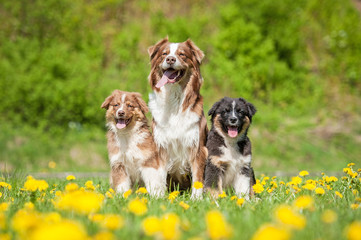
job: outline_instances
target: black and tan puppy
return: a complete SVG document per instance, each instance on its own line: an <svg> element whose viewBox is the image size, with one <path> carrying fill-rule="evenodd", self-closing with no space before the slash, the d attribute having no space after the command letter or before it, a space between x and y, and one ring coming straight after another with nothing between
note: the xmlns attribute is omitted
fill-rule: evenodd
<svg viewBox="0 0 361 240"><path fill-rule="evenodd" d="M256 113L256 109L253 105L242 98L233 98L225 97L214 104L207 114L211 116L212 127L208 135L207 141L208 157L205 172L205 186L210 193L214 196L218 196L218 194L222 193L222 189L228 187L233 187L238 197L243 197L247 199L254 193L252 187L255 183L255 179L253 170L251 166L251 142L247 136L247 132L251 124L253 115Z"/></svg>

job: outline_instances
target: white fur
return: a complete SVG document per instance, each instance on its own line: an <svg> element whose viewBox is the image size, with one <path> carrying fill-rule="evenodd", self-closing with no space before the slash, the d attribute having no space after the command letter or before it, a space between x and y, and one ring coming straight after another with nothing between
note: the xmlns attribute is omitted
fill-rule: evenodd
<svg viewBox="0 0 361 240"><path fill-rule="evenodd" d="M118 115L118 111L122 111L124 107L125 100L126 96L126 94L123 94L121 99L122 103L119 109L117 110L116 115L117 117Z"/></svg>
<svg viewBox="0 0 361 240"><path fill-rule="evenodd" d="M200 116L188 109L183 112L181 107L184 97L181 88L178 84L167 84L158 94L157 92L149 94L149 107L156 124L153 131L155 141L158 147L166 148L169 158L167 165L167 171L170 173L176 173L183 174L191 172L189 163L190 157L190 149L197 149L199 145L199 126Z"/></svg>
<svg viewBox="0 0 361 240"><path fill-rule="evenodd" d="M239 173L237 173L232 184L236 193L236 194L239 198L242 197L243 197L248 200L249 199L250 185L250 181L251 181L250 177L248 177Z"/></svg>
<svg viewBox="0 0 361 240"><path fill-rule="evenodd" d="M232 104L232 117L236 117L235 112L235 101L233 101Z"/></svg>
<svg viewBox="0 0 361 240"><path fill-rule="evenodd" d="M203 192L203 188L197 189L193 187L192 188L192 192L191 199L195 200L196 199L201 199L202 197Z"/></svg>
<svg viewBox="0 0 361 240"><path fill-rule="evenodd" d="M116 188L116 192L121 194L127 191L131 188L131 181L129 177L127 177L125 181L115 187Z"/></svg>
<svg viewBox="0 0 361 240"><path fill-rule="evenodd" d="M110 165L112 166L121 163L125 167L125 171L127 176L127 180L121 184L116 187L118 192L123 192L124 189L129 190L132 183L141 181L141 166L146 158L143 151L139 149L137 145L142 143L149 133L141 131L141 132L137 131L141 123L136 121L136 126L131 130L123 129L119 130L115 127L113 123L108 125L111 131L115 132L116 143L120 150L117 154L109 155ZM164 181L164 188L165 186L165 180Z"/></svg>
<svg viewBox="0 0 361 240"><path fill-rule="evenodd" d="M217 129L217 132L222 136L225 141L225 145L219 149L224 153L221 156L220 161L228 163L228 167L224 173L224 178L222 181L222 187L225 188L230 186L234 187L235 190L238 197L244 197L247 199L249 198L250 178L242 174L241 173L241 169L250 165L252 158L251 154L247 155L242 155L238 149L237 141L244 136L238 136L238 138L230 138L222 132Z"/></svg>
<svg viewBox="0 0 361 240"><path fill-rule="evenodd" d="M176 54L175 54L179 46L179 43L171 43L170 46L170 52L165 58L161 65L164 71L165 70L171 67L172 68L176 70L180 70L182 67L180 62ZM168 64L166 60L168 56L175 57L176 61L175 62L172 66Z"/></svg>
<svg viewBox="0 0 361 240"><path fill-rule="evenodd" d="M158 197L164 196L164 195L166 188L166 180L167 174L164 168L161 167L157 169L151 168L147 167L149 168L142 168L141 170L141 174L145 185L147 190L151 196Z"/></svg>

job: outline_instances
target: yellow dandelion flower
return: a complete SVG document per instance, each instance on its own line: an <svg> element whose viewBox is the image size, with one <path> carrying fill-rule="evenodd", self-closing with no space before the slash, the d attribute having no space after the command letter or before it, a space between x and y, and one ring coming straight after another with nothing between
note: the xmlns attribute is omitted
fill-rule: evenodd
<svg viewBox="0 0 361 240"><path fill-rule="evenodd" d="M136 194L144 194L148 193L146 188L144 187L140 187L136 192Z"/></svg>
<svg viewBox="0 0 361 240"><path fill-rule="evenodd" d="M123 193L123 196L126 200L132 193L132 189L131 189L127 190L127 191Z"/></svg>
<svg viewBox="0 0 361 240"><path fill-rule="evenodd" d="M77 191L67 192L61 195L54 203L54 205L57 209L70 211L74 211L81 214L87 214L96 212L102 207L104 198L104 195L94 192L90 192L86 191L76 190Z"/></svg>
<svg viewBox="0 0 361 240"><path fill-rule="evenodd" d="M89 180L85 183L85 189L88 190L94 191L95 189L94 184L93 186L93 181Z"/></svg>
<svg viewBox="0 0 361 240"><path fill-rule="evenodd" d="M5 220L7 220L4 213L0 211L0 230L5 229L6 227L7 221Z"/></svg>
<svg viewBox="0 0 361 240"><path fill-rule="evenodd" d="M111 194L113 193L110 193L108 190L105 195L106 197L111 199L115 197Z"/></svg>
<svg viewBox="0 0 361 240"><path fill-rule="evenodd" d="M0 192L0 198L1 198L3 194Z"/></svg>
<svg viewBox="0 0 361 240"><path fill-rule="evenodd" d="M302 178L303 177L309 175L309 172L304 170L302 171L300 171L299 174Z"/></svg>
<svg viewBox="0 0 361 240"><path fill-rule="evenodd" d="M324 211L321 216L321 220L325 223L329 224L335 222L337 219L337 214L333 211L328 209Z"/></svg>
<svg viewBox="0 0 361 240"><path fill-rule="evenodd" d="M230 198L231 201L236 200L239 198L235 195Z"/></svg>
<svg viewBox="0 0 361 240"><path fill-rule="evenodd" d="M291 179L292 185L300 185L298 184L302 183L302 178L301 178L297 176L296 177L292 177L292 181Z"/></svg>
<svg viewBox="0 0 361 240"><path fill-rule="evenodd" d="M48 183L44 180L37 180L32 177L33 176L28 176L26 182L24 184L24 189L28 190L29 191L43 191L47 189L49 187Z"/></svg>
<svg viewBox="0 0 361 240"><path fill-rule="evenodd" d="M66 192L70 192L78 190L79 188L78 184L74 183L70 183L65 186L65 190Z"/></svg>
<svg viewBox="0 0 361 240"><path fill-rule="evenodd" d="M32 240L49 240L47 239L60 240L65 239L80 240L87 239L87 235L85 230L82 225L74 221L68 220L64 220L58 223L52 224L47 223L39 225L31 234L29 239Z"/></svg>
<svg viewBox="0 0 361 240"><path fill-rule="evenodd" d="M128 207L129 211L136 215L140 216L145 214L147 212L147 208L146 204L142 201L138 199L133 199L135 200L130 201L128 205Z"/></svg>
<svg viewBox="0 0 361 240"><path fill-rule="evenodd" d="M60 191L56 191L55 194L55 196L59 196L63 193Z"/></svg>
<svg viewBox="0 0 361 240"><path fill-rule="evenodd" d="M280 181L279 184L281 185L285 185L285 182L284 181Z"/></svg>
<svg viewBox="0 0 361 240"><path fill-rule="evenodd" d="M174 191L170 193L168 197L168 199L172 201L172 203L174 199L175 200L177 196L178 196L180 192L178 191Z"/></svg>
<svg viewBox="0 0 361 240"><path fill-rule="evenodd" d="M5 202L1 203L0 204L0 212L3 212L8 210L10 204Z"/></svg>
<svg viewBox="0 0 361 240"><path fill-rule="evenodd" d="M330 176L332 177L329 177L329 182L334 182L338 181L338 178L334 176Z"/></svg>
<svg viewBox="0 0 361 240"><path fill-rule="evenodd" d="M98 222L98 223L102 221L105 218L103 214L95 213L90 214L88 215L88 219L93 222Z"/></svg>
<svg viewBox="0 0 361 240"><path fill-rule="evenodd" d="M219 198L223 198L227 197L226 193L223 191L222 193L218 195Z"/></svg>
<svg viewBox="0 0 361 240"><path fill-rule="evenodd" d="M220 211L215 210L208 212L206 215L206 220L207 230L208 236L212 239L221 239L230 238L232 234L232 230L230 225L226 222L223 216Z"/></svg>
<svg viewBox="0 0 361 240"><path fill-rule="evenodd" d="M35 206L34 205L32 202L27 202L24 204L24 208L28 210L33 210Z"/></svg>
<svg viewBox="0 0 361 240"><path fill-rule="evenodd" d="M113 194L116 192L111 188L110 187L108 191Z"/></svg>
<svg viewBox="0 0 361 240"><path fill-rule="evenodd" d="M194 182L193 186L195 189L199 189L203 188L203 183L198 181Z"/></svg>
<svg viewBox="0 0 361 240"><path fill-rule="evenodd" d="M294 212L290 206L284 205L282 205L276 208L274 213L276 218L279 222L288 226L295 229L302 229L304 228L306 224L306 220L305 217Z"/></svg>
<svg viewBox="0 0 361 240"><path fill-rule="evenodd" d="M347 167L354 166L356 164L352 162L350 163L349 164L348 162Z"/></svg>
<svg viewBox="0 0 361 240"><path fill-rule="evenodd" d="M61 215L57 212L49 212L51 213L47 213L43 215L43 218L45 222L52 223L57 223L61 221L62 219Z"/></svg>
<svg viewBox="0 0 361 240"><path fill-rule="evenodd" d="M264 240L268 239L277 240L288 240L292 237L291 236L290 232L285 229L275 225L271 224L268 223L263 225L258 229L254 235L253 234L252 240Z"/></svg>
<svg viewBox="0 0 361 240"><path fill-rule="evenodd" d="M107 214L103 216L104 218L99 222L102 227L107 229L110 230L114 230L122 228L124 225L124 218L121 216L114 214Z"/></svg>
<svg viewBox="0 0 361 240"><path fill-rule="evenodd" d="M357 172L361 172L361 168L360 167L357 171Z"/></svg>
<svg viewBox="0 0 361 240"><path fill-rule="evenodd" d="M13 229L17 232L21 234L26 234L30 229L34 229L37 225L38 226L41 221L41 217L40 216L37 212L33 211L28 211L23 209L19 209L12 218L11 223Z"/></svg>
<svg viewBox="0 0 361 240"><path fill-rule="evenodd" d="M315 193L319 195L321 195L325 194L325 190L322 188L319 187L315 189Z"/></svg>
<svg viewBox="0 0 361 240"><path fill-rule="evenodd" d="M304 189L311 190L313 190L317 187L313 184L307 183L301 187Z"/></svg>
<svg viewBox="0 0 361 240"><path fill-rule="evenodd" d="M72 175L68 175L66 178L66 180L71 181L71 180L75 180L76 178L76 177Z"/></svg>
<svg viewBox="0 0 361 240"><path fill-rule="evenodd" d="M245 200L244 198L240 198L236 200L238 201L235 203L239 206L242 206L244 204Z"/></svg>
<svg viewBox="0 0 361 240"><path fill-rule="evenodd" d="M5 182L0 182L0 188L3 187L4 188L8 188L10 191L12 188L13 187L9 184Z"/></svg>
<svg viewBox="0 0 361 240"><path fill-rule="evenodd" d="M180 220L178 216L174 213L168 213L163 216L161 220L161 234L163 239L169 240L173 239L177 239L179 238L181 233L180 230Z"/></svg>
<svg viewBox="0 0 361 240"><path fill-rule="evenodd" d="M335 193L338 197L342 199L343 197L343 196L340 192L336 191L335 192Z"/></svg>
<svg viewBox="0 0 361 240"><path fill-rule="evenodd" d="M159 232L161 229L161 220L154 216L150 216L150 217L145 218L142 223L142 228L144 232L147 236L152 236Z"/></svg>
<svg viewBox="0 0 361 240"><path fill-rule="evenodd" d="M264 190L264 188L262 184L256 183L257 184L253 185L253 189L255 193L262 193Z"/></svg>
<svg viewBox="0 0 361 240"><path fill-rule="evenodd" d="M314 199L310 196L301 196L296 199L295 200L293 203L294 206L299 209L312 209L314 205Z"/></svg>
<svg viewBox="0 0 361 240"><path fill-rule="evenodd" d="M351 223L346 230L347 239L350 240L361 240L361 222L357 221Z"/></svg>
<svg viewBox="0 0 361 240"><path fill-rule="evenodd" d="M9 234L5 233L1 234L0 235L0 239L5 240L11 240L11 236ZM1 223L0 225L0 230L1 228Z"/></svg>
<svg viewBox="0 0 361 240"><path fill-rule="evenodd" d="M361 198L357 198L355 199L356 201L361 203Z"/></svg>
<svg viewBox="0 0 361 240"><path fill-rule="evenodd" d="M114 234L110 232L105 231L101 231L101 232L96 233L92 239L95 240L114 240L115 238Z"/></svg>
<svg viewBox="0 0 361 240"><path fill-rule="evenodd" d="M354 210L358 208L359 208L359 204L355 203L353 204L352 205L351 203L350 208Z"/></svg>
<svg viewBox="0 0 361 240"><path fill-rule="evenodd" d="M182 201L178 204L185 210L189 209L190 206L184 202Z"/></svg>
<svg viewBox="0 0 361 240"><path fill-rule="evenodd" d="M56 167L56 163L53 161L49 161L48 166L49 168L54 169Z"/></svg>
<svg viewBox="0 0 361 240"><path fill-rule="evenodd" d="M275 188L269 188L271 189L267 189L268 194L269 193L272 193L274 189Z"/></svg>

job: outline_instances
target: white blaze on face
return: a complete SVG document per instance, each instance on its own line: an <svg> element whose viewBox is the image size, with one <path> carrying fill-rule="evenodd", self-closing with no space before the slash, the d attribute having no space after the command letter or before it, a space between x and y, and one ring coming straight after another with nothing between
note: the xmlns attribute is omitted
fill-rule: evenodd
<svg viewBox="0 0 361 240"><path fill-rule="evenodd" d="M172 68L176 70L180 69L181 65L180 66L180 62L176 54L176 52L179 46L179 43L171 43L169 47L170 48L170 52L169 53L164 60L162 64L162 68L165 70L171 67ZM167 63L167 58L170 57L175 57L176 60L174 64L171 66Z"/></svg>
<svg viewBox="0 0 361 240"><path fill-rule="evenodd" d="M120 107L117 111L116 114L116 116L118 116L118 112L121 111L123 111L125 103L126 94L123 94L121 98L121 102Z"/></svg>
<svg viewBox="0 0 361 240"><path fill-rule="evenodd" d="M232 117L236 117L235 112L235 106L236 104L234 100L232 103Z"/></svg>

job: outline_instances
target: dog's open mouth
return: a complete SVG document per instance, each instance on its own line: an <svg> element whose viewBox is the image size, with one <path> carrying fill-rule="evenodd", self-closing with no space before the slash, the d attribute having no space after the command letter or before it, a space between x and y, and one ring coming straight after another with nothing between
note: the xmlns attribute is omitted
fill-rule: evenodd
<svg viewBox="0 0 361 240"><path fill-rule="evenodd" d="M227 132L229 136L233 138L237 136L238 134L238 129L237 127L229 126L227 128L228 132Z"/></svg>
<svg viewBox="0 0 361 240"><path fill-rule="evenodd" d="M128 119L116 119L116 126L118 129L122 129L126 127L130 122L132 118L132 117Z"/></svg>
<svg viewBox="0 0 361 240"><path fill-rule="evenodd" d="M174 83L178 81L182 78L184 74L184 70L177 70L170 68L166 70L165 70L162 77L156 85L157 88L160 88L164 86L165 84L170 83Z"/></svg>

